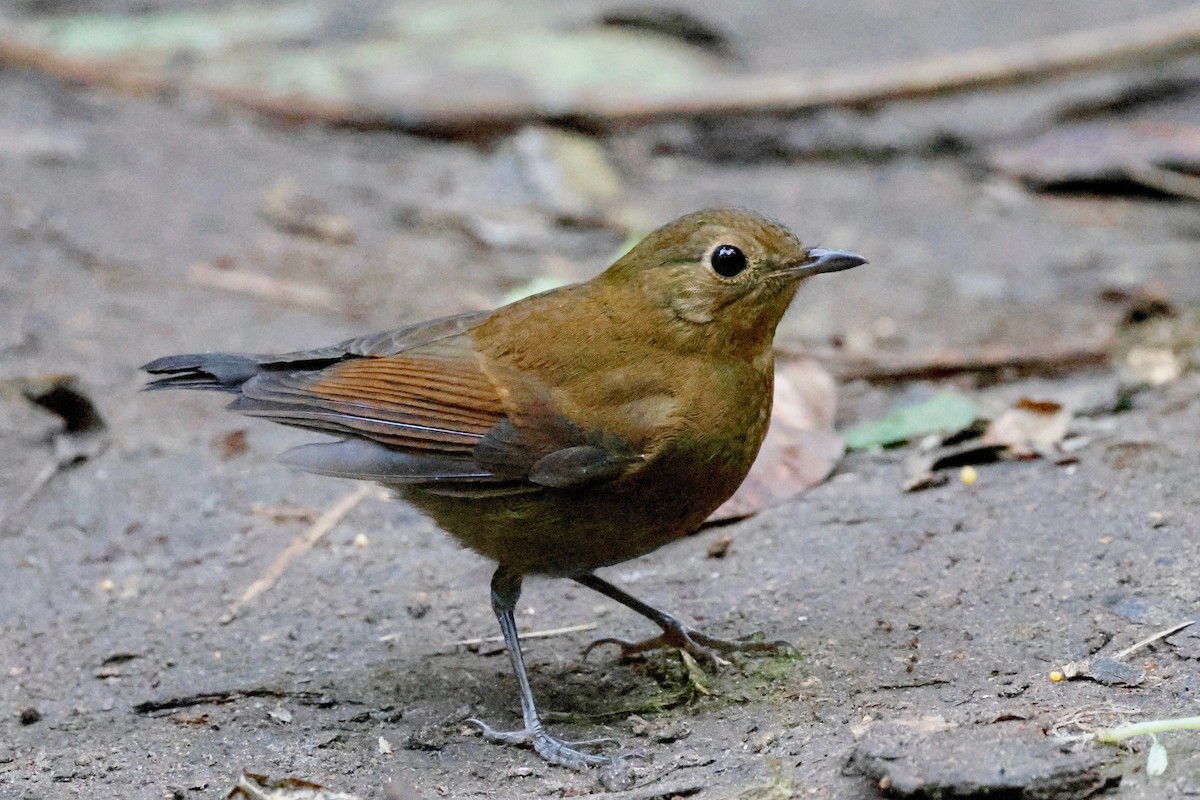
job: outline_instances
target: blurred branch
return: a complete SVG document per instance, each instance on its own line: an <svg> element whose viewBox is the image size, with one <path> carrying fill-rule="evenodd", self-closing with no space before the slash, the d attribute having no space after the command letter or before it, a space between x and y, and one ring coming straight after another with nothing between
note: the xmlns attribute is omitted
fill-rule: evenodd
<svg viewBox="0 0 1200 800"><path fill-rule="evenodd" d="M545 101L533 95L516 99L464 98L437 106L420 108L407 105L403 97L366 104L325 101L301 95L270 95L251 87L214 86L182 78L172 78L128 62L79 59L0 34L0 64L41 70L71 81L132 91L194 89L227 103L292 120L314 120L332 124L399 129L448 135L475 135L498 132L534 122L564 122L600 128L644 123L658 119L746 113L791 113L820 107L861 105L902 98L924 97L984 87L1036 81L1069 73L1136 63L1155 62L1200 49L1200 7L1199 3L1175 11L1103 27L1060 34L1004 46L937 55L898 64L817 73L806 71L715 77L688 92L667 94L639 92L589 92ZM8 26L0 13L0 31Z"/></svg>
<svg viewBox="0 0 1200 800"><path fill-rule="evenodd" d="M912 359L850 359L833 354L826 361L840 382L864 380L874 384L896 384L922 380L943 380L964 376L973 376L991 383L1030 377L1054 377L1106 368L1111 360L1112 342L1104 342L1094 346L1057 349L1041 353L1016 352L953 354L942 354Z"/></svg>
<svg viewBox="0 0 1200 800"><path fill-rule="evenodd" d="M793 112L821 106L856 105L895 99L936 95L988 86L1035 81L1067 73L1137 62L1156 62L1191 50L1200 51L1200 4L1183 10L1105 27L1065 33L994 48L984 48L932 56L898 64L820 74L798 72L759 76L743 76L709 86L704 94L671 105L600 109L599 114L612 118L645 115L691 115L755 111Z"/></svg>

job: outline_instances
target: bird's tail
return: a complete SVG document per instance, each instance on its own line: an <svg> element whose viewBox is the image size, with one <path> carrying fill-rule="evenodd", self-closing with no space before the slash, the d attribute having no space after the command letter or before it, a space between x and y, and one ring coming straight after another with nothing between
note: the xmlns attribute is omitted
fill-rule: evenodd
<svg viewBox="0 0 1200 800"><path fill-rule="evenodd" d="M140 369L158 377L145 386L145 390L178 389L211 390L238 393L242 385L259 373L262 363L269 361L269 357L245 354L217 353L175 355L160 358L146 364Z"/></svg>

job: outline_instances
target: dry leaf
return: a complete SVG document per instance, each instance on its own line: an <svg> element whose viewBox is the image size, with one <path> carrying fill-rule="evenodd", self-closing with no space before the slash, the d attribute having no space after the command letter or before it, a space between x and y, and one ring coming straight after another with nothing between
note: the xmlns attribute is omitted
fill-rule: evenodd
<svg viewBox="0 0 1200 800"><path fill-rule="evenodd" d="M1001 413L988 427L980 443L987 445L1006 445L1010 455L1019 457L1043 453L1057 447L1065 437L1070 423L1070 414L1061 404L1051 401L1040 401L1022 397L1012 408Z"/></svg>
<svg viewBox="0 0 1200 800"><path fill-rule="evenodd" d="M226 797L231 800L360 800L358 795L331 790L316 783L296 778L273 779L263 775L245 772Z"/></svg>
<svg viewBox="0 0 1200 800"><path fill-rule="evenodd" d="M243 455L247 449L247 430L243 428L230 431L213 437L211 444L222 460L228 461Z"/></svg>
<svg viewBox="0 0 1200 800"><path fill-rule="evenodd" d="M1131 376L1151 386L1158 386L1175 380L1183 374L1183 367L1177 354L1169 347L1132 346L1125 355L1124 364Z"/></svg>

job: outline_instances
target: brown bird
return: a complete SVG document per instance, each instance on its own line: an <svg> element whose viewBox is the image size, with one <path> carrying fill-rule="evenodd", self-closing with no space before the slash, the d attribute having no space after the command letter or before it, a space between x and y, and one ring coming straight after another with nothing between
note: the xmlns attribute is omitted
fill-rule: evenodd
<svg viewBox="0 0 1200 800"><path fill-rule="evenodd" d="M230 410L340 437L340 441L302 445L282 455L283 463L314 473L380 482L429 515L459 542L497 563L490 594L519 686L524 726L506 733L474 720L489 741L530 745L551 763L578 768L608 760L578 748L600 742L568 743L547 734L539 720L524 664L513 614L525 574L568 577L623 604L659 625L662 635L639 643L621 643L624 653L675 646L716 663L716 652L772 647L704 636L593 574L594 570L638 557L695 530L743 481L766 433L772 405L774 332L803 278L865 264L857 254L805 247L786 227L753 212L719 209L693 213L657 229L595 279L532 296L494 311L465 313L352 340L326 348L275 356L214 353L163 357L142 368L160 377L149 389L209 389L235 393Z"/></svg>

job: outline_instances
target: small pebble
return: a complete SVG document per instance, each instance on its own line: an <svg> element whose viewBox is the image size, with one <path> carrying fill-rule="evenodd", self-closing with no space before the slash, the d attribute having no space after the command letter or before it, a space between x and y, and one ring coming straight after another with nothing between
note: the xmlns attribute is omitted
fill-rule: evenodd
<svg viewBox="0 0 1200 800"><path fill-rule="evenodd" d="M729 554L730 547L732 543L732 538L728 536L724 536L716 539L709 544L706 553L709 558L719 559L724 558Z"/></svg>

